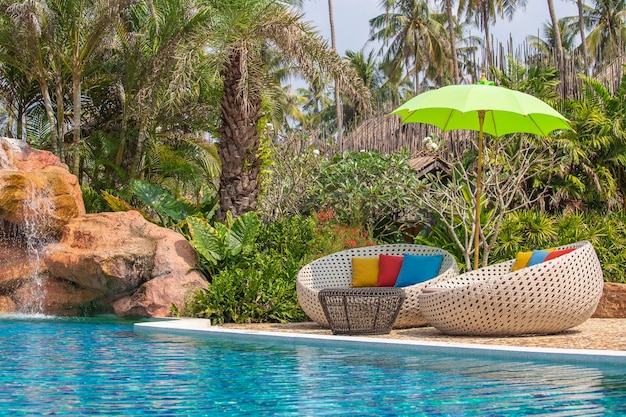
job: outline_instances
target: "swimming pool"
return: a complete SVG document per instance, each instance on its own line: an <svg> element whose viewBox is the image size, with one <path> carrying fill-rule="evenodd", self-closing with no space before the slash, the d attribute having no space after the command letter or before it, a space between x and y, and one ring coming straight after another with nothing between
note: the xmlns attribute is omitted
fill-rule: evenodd
<svg viewBox="0 0 626 417"><path fill-rule="evenodd" d="M107 319L24 318L0 316L0 405L0 416L50 415L181 416L222 415L291 416L341 415L508 416L537 415L563 416L626 415L626 368L619 366L564 364L523 360L509 361L382 349L324 346L263 341L206 338L173 334L136 333L129 322Z"/></svg>

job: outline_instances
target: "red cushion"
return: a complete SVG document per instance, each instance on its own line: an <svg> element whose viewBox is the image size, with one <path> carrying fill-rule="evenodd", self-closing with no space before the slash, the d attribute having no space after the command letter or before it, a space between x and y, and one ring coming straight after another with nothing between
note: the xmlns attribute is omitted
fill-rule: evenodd
<svg viewBox="0 0 626 417"><path fill-rule="evenodd" d="M569 248L567 249L555 250L550 252L545 258L543 262L553 259L571 252L575 250L577 248Z"/></svg>
<svg viewBox="0 0 626 417"><path fill-rule="evenodd" d="M403 262L403 256L397 256L381 254L379 256L379 270L377 284L378 287L393 287L395 284Z"/></svg>

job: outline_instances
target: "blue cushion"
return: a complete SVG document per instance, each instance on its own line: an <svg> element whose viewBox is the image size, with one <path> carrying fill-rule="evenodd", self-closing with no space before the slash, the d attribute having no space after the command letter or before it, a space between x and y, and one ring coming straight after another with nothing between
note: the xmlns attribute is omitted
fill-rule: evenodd
<svg viewBox="0 0 626 417"><path fill-rule="evenodd" d="M543 262L548 255L549 255L551 251L541 250L534 250L528 262L527 267L535 265Z"/></svg>
<svg viewBox="0 0 626 417"><path fill-rule="evenodd" d="M429 280L437 276L443 259L443 254L437 255L420 255L404 254L404 260L394 287L405 287Z"/></svg>

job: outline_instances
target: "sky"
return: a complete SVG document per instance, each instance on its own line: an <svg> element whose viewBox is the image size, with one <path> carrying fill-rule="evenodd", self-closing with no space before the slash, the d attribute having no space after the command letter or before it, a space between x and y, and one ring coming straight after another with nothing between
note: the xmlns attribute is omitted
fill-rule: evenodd
<svg viewBox="0 0 626 417"><path fill-rule="evenodd" d="M335 25L337 48L340 55L345 55L345 50L359 51L364 47L369 37L369 20L374 17L383 13L384 9L380 8L380 0L333 0L333 10ZM521 44L528 35L541 35L540 30L543 24L550 20L547 1L543 0L527 0L526 10L518 9L511 22L505 19L492 28L492 33L497 40L504 44L508 41L510 33L514 45ZM304 7L305 19L311 22L330 43L330 28L328 12L328 0L304 0ZM576 3L568 0L553 0L558 18L577 15ZM477 29L471 35L481 35ZM370 45L366 50L372 49Z"/></svg>

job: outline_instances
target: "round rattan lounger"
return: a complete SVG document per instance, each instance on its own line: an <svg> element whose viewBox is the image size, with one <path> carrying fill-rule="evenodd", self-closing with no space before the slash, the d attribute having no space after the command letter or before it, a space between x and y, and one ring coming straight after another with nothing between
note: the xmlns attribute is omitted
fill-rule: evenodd
<svg viewBox="0 0 626 417"><path fill-rule="evenodd" d="M442 249L423 245L409 244L391 244L356 248L334 253L316 260L306 265L299 271L296 283L298 300L302 308L311 320L327 328L329 325L318 297L320 290L327 288L349 288L352 280L352 257L375 257L380 254L395 255L399 256L404 254L425 255L433 255L444 254L438 276L428 281L403 288L406 295L394 324L395 328L422 326L428 324L419 311L418 296L422 289L431 283L458 274L458 266L454 256Z"/></svg>
<svg viewBox="0 0 626 417"><path fill-rule="evenodd" d="M582 241L555 249L577 248L571 252L551 260L511 272L514 260L488 266L432 283L419 296L420 310L430 325L447 334L462 335L500 335L549 334L561 332L584 322L594 313L603 291L603 275L600 262L592 245L588 242Z"/></svg>

